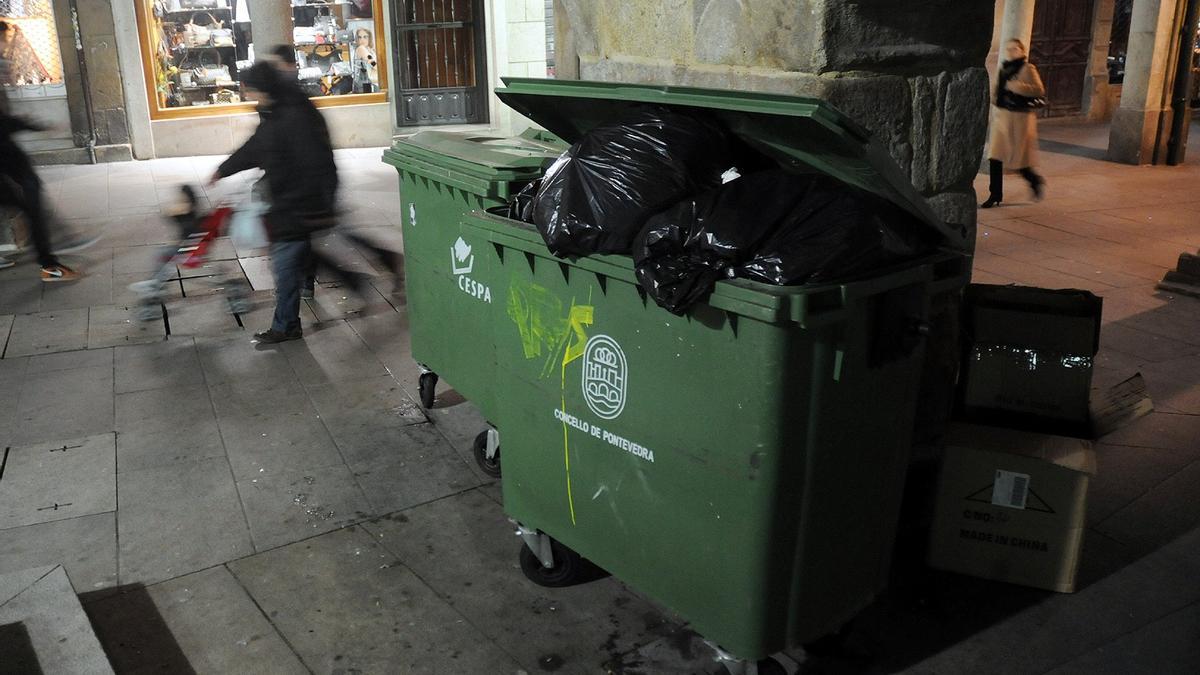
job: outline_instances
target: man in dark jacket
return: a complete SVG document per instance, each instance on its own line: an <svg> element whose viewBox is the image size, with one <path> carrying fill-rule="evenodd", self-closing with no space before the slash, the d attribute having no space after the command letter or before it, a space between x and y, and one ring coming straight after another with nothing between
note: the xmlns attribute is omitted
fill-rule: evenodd
<svg viewBox="0 0 1200 675"><path fill-rule="evenodd" d="M328 129L321 114L293 80L281 77L277 69L261 60L243 74L242 83L257 93L260 124L252 137L217 169L212 182L248 169L259 168L264 171L270 203L264 220L271 243L270 252L276 286L276 307L271 328L254 336L261 342L272 343L303 338L299 315L301 287L312 257L311 235L334 225L338 177Z"/></svg>

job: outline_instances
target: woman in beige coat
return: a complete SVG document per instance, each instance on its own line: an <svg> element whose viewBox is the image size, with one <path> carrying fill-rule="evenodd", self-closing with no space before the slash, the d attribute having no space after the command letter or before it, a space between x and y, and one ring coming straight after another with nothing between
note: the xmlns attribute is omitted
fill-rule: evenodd
<svg viewBox="0 0 1200 675"><path fill-rule="evenodd" d="M1006 169L1017 170L1032 188L1035 201L1042 198L1045 181L1034 169L1037 163L1037 141L1036 109L1041 106L1033 100L1045 97L1045 88L1035 66L1027 61L1024 44L1020 40L1012 39L1006 45L1007 61L1003 62L998 73L998 82L993 101L994 105L991 129L989 166L990 172L989 197L980 208L992 208L1003 201L1003 174Z"/></svg>

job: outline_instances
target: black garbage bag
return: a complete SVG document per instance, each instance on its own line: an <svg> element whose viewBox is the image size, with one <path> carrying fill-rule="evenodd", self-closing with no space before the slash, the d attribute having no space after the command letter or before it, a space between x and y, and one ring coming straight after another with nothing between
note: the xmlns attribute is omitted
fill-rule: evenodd
<svg viewBox="0 0 1200 675"><path fill-rule="evenodd" d="M533 223L533 213L536 196L543 179L539 178L529 183L508 201L506 210L501 213L506 217L528 223Z"/></svg>
<svg viewBox="0 0 1200 675"><path fill-rule="evenodd" d="M739 277L779 285L834 281L853 277L894 262L933 250L937 244L936 236L912 216L887 201L827 176L797 175L779 169L747 175L697 197L686 200L650 218L634 244L635 269L640 283L657 304L676 314L683 314L692 304L706 297L720 278Z"/></svg>
<svg viewBox="0 0 1200 675"><path fill-rule="evenodd" d="M691 195L719 185L722 172L730 167L728 136L716 122L700 114L690 115L655 106L642 106L631 110L614 122L591 130L560 157L545 174L534 204L533 219L551 251L558 256L629 252L633 241L649 216Z"/></svg>

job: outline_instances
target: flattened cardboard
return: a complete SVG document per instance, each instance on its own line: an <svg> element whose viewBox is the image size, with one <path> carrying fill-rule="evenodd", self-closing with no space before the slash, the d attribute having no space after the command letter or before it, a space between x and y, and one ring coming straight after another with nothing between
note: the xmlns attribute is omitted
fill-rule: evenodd
<svg viewBox="0 0 1200 675"><path fill-rule="evenodd" d="M1154 410L1153 402L1147 392L1144 379L1140 372L1103 392L1092 397L1090 412L1093 438L1100 438L1127 425L1135 420L1148 414Z"/></svg>
<svg viewBox="0 0 1200 675"><path fill-rule="evenodd" d="M935 568L1060 592L1073 592L1084 528L1089 480L1097 465L1090 441L1000 428L967 425L951 425L939 483L936 510L930 538L929 564ZM1000 477L1004 486L1013 485L1013 475L1027 479L1020 500L996 499L995 489ZM1005 503L1023 504L1024 508L1015 508Z"/></svg>
<svg viewBox="0 0 1200 675"><path fill-rule="evenodd" d="M1072 289L1055 290L1031 287L971 284L966 291L967 329L974 342L981 344L1013 344L1036 350L1088 356L1094 356L1099 348L1099 319L1102 313L1102 299L1088 291Z"/></svg>
<svg viewBox="0 0 1200 675"><path fill-rule="evenodd" d="M1102 299L1087 291L973 284L967 289L965 315L969 347L962 377L962 411L970 420L1038 430L1085 435L1089 433L1089 403L1092 373L1092 359L1099 347Z"/></svg>
<svg viewBox="0 0 1200 675"><path fill-rule="evenodd" d="M1089 401L1093 371L1090 364L1065 366L1061 355L1049 357L1045 353L1029 355L1009 347L976 345L968 356L964 385L964 409L970 417L977 420L1003 422L1039 429L1057 426L1055 422L1065 422L1075 425L1079 431L1086 428L1089 418Z"/></svg>

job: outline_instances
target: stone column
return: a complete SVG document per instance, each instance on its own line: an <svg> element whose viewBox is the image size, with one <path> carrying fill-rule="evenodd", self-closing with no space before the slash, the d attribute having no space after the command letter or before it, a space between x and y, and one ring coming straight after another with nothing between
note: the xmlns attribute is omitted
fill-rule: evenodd
<svg viewBox="0 0 1200 675"><path fill-rule="evenodd" d="M1135 0L1131 21L1126 67L1120 106L1115 112L1112 121L1108 154L1109 160L1131 164L1151 164L1162 156L1169 134L1171 112L1169 102L1172 46L1176 39L1175 25L1178 0Z"/></svg>
<svg viewBox="0 0 1200 675"><path fill-rule="evenodd" d="M1012 39L1019 39L1028 49L1030 45L1036 5L1036 0L1005 0L1004 9L1000 33L999 52L1001 61L1005 60L1005 44Z"/></svg>
<svg viewBox="0 0 1200 675"><path fill-rule="evenodd" d="M736 0L561 0L559 45L572 44L579 60L579 78L750 90L824 98L872 131L944 220L966 226L973 240L976 212L973 179L979 166L986 132L988 108L988 75L983 67L993 37L994 5L989 2L931 0L897 13L894 0L762 0L752 3ZM1033 0L1008 0L1016 8L1026 8L1031 21Z"/></svg>
<svg viewBox="0 0 1200 675"><path fill-rule="evenodd" d="M261 58L266 51L280 44L293 44L293 22L290 0L248 0L251 20L251 29L256 58Z"/></svg>
<svg viewBox="0 0 1200 675"><path fill-rule="evenodd" d="M1001 36L1006 0L996 0L994 18L991 47L985 62L985 68L989 74L990 80L990 89L994 89L996 83L999 63L1003 60L1001 42Z"/></svg>
<svg viewBox="0 0 1200 675"><path fill-rule="evenodd" d="M116 46L116 32L110 0L77 0L78 19L89 80L87 84L92 99L97 146L129 144L124 94ZM84 92L77 54L70 4L65 0L55 0L54 5L55 21L58 33L75 144L80 147L85 146L89 135Z"/></svg>
<svg viewBox="0 0 1200 675"><path fill-rule="evenodd" d="M1109 119L1112 114L1109 99L1111 87L1109 83L1107 59L1109 51L1109 42L1111 37L1115 0L1096 0L1093 13L1092 48L1086 75L1082 107L1084 113L1089 121L1100 121Z"/></svg>

